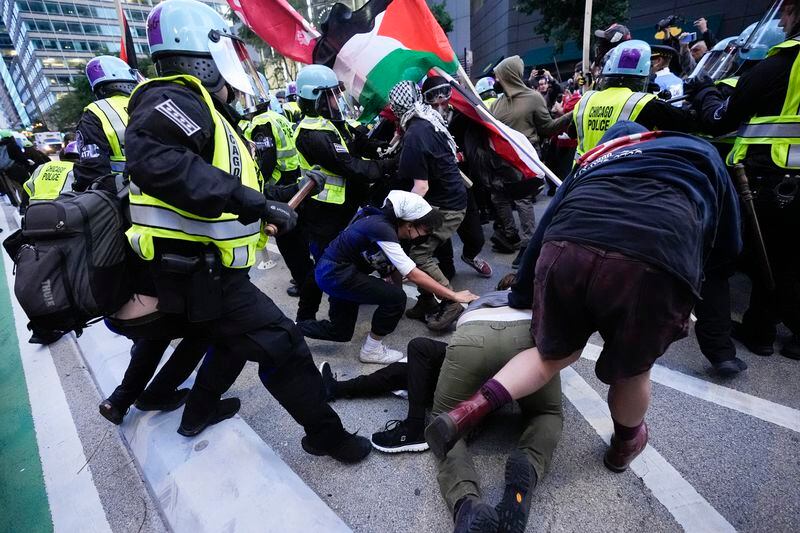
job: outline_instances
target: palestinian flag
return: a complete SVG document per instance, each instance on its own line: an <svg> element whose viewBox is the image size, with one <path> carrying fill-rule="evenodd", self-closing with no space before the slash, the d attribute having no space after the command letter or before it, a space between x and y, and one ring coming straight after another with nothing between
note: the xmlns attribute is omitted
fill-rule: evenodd
<svg viewBox="0 0 800 533"><path fill-rule="evenodd" d="M436 21L424 0L371 0L355 12L340 2L333 6L327 19L321 26L322 33L313 51L313 63L323 64L332 68L351 96L357 100L364 109L362 118L371 118L387 105L389 92L394 85L402 80L420 81L432 67L438 67L452 74L458 70L459 63L444 32Z"/></svg>
<svg viewBox="0 0 800 533"><path fill-rule="evenodd" d="M138 70L138 59L136 53L133 39L127 19L120 3L118 5L118 10L120 18L121 30L120 53L120 58L128 64L130 68Z"/></svg>

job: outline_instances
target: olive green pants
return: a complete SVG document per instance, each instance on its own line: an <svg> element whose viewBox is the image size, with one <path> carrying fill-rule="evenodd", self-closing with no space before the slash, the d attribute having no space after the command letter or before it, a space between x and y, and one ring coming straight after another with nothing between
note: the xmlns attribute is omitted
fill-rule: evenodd
<svg viewBox="0 0 800 533"><path fill-rule="evenodd" d="M447 348L447 353L439 377L434 397L432 416L451 410L460 402L469 398L489 379L493 377L507 362L520 352L533 346L530 330L530 320L519 320L510 322L470 321L458 327ZM560 378L557 374L552 380L537 392L518 401L524 421L524 429L517 446L527 455L540 480L549 468L553 453L561 435L563 423ZM438 466L438 480L441 492L451 512L458 500L467 495L480 496L479 478L465 442L461 438Z"/></svg>

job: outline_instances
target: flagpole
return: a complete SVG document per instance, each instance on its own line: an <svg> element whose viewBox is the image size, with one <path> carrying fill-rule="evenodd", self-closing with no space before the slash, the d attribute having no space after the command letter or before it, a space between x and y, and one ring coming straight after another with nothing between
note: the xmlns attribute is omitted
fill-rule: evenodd
<svg viewBox="0 0 800 533"><path fill-rule="evenodd" d="M591 28L592 10L592 0L585 0L585 7L583 35L583 53L582 57L583 69L584 74L588 74L590 65L589 60Z"/></svg>
<svg viewBox="0 0 800 533"><path fill-rule="evenodd" d="M464 88L460 86L456 80L445 71L437 66L433 68L442 76L458 91L463 94L468 103L474 107L481 118L493 124L500 129L501 124L485 107L481 101L479 96L472 86L472 90L475 94L477 100L481 104L476 104L465 92ZM557 187L562 184L562 180L557 176L537 157L531 157L530 154L527 154L534 163ZM513 142L513 138L508 141L512 143L521 151L526 153L522 147Z"/></svg>

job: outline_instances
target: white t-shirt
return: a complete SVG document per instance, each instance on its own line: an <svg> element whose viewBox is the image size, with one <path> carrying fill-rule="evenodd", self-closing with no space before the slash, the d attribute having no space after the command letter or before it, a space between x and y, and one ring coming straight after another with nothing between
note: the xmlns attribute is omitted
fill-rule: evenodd
<svg viewBox="0 0 800 533"><path fill-rule="evenodd" d="M377 241L377 243L388 259L402 276L406 276L417 266L414 262L404 251L399 243L386 241Z"/></svg>

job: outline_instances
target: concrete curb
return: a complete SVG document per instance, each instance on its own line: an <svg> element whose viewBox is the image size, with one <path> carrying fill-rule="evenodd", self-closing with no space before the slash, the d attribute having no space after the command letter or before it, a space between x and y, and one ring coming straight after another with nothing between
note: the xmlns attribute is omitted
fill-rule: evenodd
<svg viewBox="0 0 800 533"><path fill-rule="evenodd" d="M169 413L143 413L132 407L120 428L121 435L134 456L147 484L159 505L166 523L175 532L246 532L257 531L280 532L350 532L350 528L311 490L239 416L211 427L195 438L184 438L176 432L180 420L181 410ZM129 360L130 341L109 331L100 323L89 328L75 342L102 395L107 397L121 380Z"/></svg>

